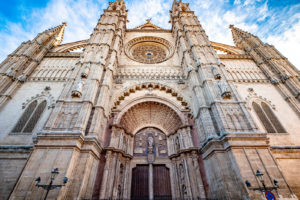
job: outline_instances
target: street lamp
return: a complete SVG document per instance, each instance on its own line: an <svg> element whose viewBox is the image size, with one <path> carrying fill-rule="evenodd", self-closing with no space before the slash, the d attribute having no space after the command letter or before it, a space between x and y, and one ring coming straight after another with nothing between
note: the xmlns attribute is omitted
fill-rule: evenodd
<svg viewBox="0 0 300 200"><path fill-rule="evenodd" d="M39 178L38 176L35 180L36 182L36 186L39 187L43 188L43 189L47 190L44 200L46 200L48 195L49 191L57 188L61 188L61 187L66 185L68 181L68 178L66 177L63 178L63 184L61 185L53 185L53 182L55 178L56 178L59 173L59 172L58 168L55 168L52 172L51 170L50 179L50 183L47 185L40 184L41 180L40 176Z"/></svg>
<svg viewBox="0 0 300 200"><path fill-rule="evenodd" d="M264 177L263 179L264 174L262 173L258 170L257 169L256 175L255 173L256 178L260 181L263 187L262 189L260 186L258 188L252 187L251 188L251 183L247 180L246 179L245 183L248 188L248 189L253 190L258 190L262 192L270 191L275 190L277 191L278 187L279 189L278 182L275 178L273 181L273 182L275 186L269 187L268 188L265 184Z"/></svg>

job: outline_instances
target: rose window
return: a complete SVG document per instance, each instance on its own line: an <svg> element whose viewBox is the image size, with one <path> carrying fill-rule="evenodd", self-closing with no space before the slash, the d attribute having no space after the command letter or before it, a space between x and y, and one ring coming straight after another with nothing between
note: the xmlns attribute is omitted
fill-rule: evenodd
<svg viewBox="0 0 300 200"><path fill-rule="evenodd" d="M125 47L125 51L128 57L138 62L144 63L147 64L152 64L164 62L166 60L170 57L171 57L173 53L173 49L169 42L161 38L153 37L141 37L130 41Z"/></svg>

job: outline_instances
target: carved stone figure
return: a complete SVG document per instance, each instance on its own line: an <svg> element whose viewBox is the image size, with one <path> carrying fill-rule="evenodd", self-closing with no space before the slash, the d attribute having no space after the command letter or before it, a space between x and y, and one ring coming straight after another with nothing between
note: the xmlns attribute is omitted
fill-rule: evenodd
<svg viewBox="0 0 300 200"><path fill-rule="evenodd" d="M11 70L7 70L9 71L4 74L7 76L13 78L16 76L16 72L15 72L13 67L11 68L9 69Z"/></svg>
<svg viewBox="0 0 300 200"><path fill-rule="evenodd" d="M221 79L221 75L215 66L211 66L211 69L215 79L217 80Z"/></svg>
<svg viewBox="0 0 300 200"><path fill-rule="evenodd" d="M180 178L183 183L185 179L185 174L184 169L182 164L180 164L179 167Z"/></svg>
<svg viewBox="0 0 300 200"><path fill-rule="evenodd" d="M177 136L175 140L176 151L179 151L180 150L180 146L179 139Z"/></svg>
<svg viewBox="0 0 300 200"><path fill-rule="evenodd" d="M291 77L287 74L285 74L280 77L280 78L282 82L282 83L286 83L284 82L290 78Z"/></svg>
<svg viewBox="0 0 300 200"><path fill-rule="evenodd" d="M18 81L22 82L22 83L26 82L27 78L26 75L23 74L18 77Z"/></svg>
<svg viewBox="0 0 300 200"><path fill-rule="evenodd" d="M72 91L72 96L75 97L81 97L82 95L82 91L84 83L84 82L83 80L79 80L74 86L73 90Z"/></svg>
<svg viewBox="0 0 300 200"><path fill-rule="evenodd" d="M219 87L221 92L221 96L225 99L227 98L231 98L231 93L229 89L228 83L225 81L218 81L218 87Z"/></svg>
<svg viewBox="0 0 300 200"><path fill-rule="evenodd" d="M81 74L82 79L83 78L87 78L89 74L90 69L90 65L89 64L85 66L83 72Z"/></svg>
<svg viewBox="0 0 300 200"><path fill-rule="evenodd" d="M273 79L272 78L270 82L275 85L279 83L280 81L276 78Z"/></svg>
<svg viewBox="0 0 300 200"><path fill-rule="evenodd" d="M153 138L151 135L149 138L148 136L148 145L149 153L152 153L153 151L153 141L154 143Z"/></svg>

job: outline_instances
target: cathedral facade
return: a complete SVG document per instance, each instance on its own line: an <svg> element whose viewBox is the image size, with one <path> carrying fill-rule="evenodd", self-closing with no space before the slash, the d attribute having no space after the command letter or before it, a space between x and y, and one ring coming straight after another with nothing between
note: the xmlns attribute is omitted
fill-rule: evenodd
<svg viewBox="0 0 300 200"><path fill-rule="evenodd" d="M66 23L38 34L34 39L23 43L0 64L0 199L63 199L265 199L265 190L271 190L277 199L300 199L300 94L299 71L274 46L264 43L258 37L230 25L235 46L210 41L201 25L188 3L174 0L170 13L171 30L167 30L153 24L148 20L142 25L133 29L126 29L127 17L126 3L122 0L114 0L104 11L90 37L86 40L62 44ZM46 192L39 184L50 185L51 171L57 168L59 172L53 182L54 185L64 185ZM67 184L62 183L64 176L68 178Z"/></svg>

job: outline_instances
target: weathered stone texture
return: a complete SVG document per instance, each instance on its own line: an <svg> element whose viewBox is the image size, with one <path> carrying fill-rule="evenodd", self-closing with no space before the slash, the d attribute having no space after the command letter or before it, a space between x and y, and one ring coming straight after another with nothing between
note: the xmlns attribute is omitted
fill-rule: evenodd
<svg viewBox="0 0 300 200"><path fill-rule="evenodd" d="M254 174L259 170L264 173L265 185L274 186L273 179L278 180L279 189L275 193L277 199L296 199L300 197L300 150L300 135L299 73L291 63L272 46L264 43L255 36L230 25L236 47L210 41L199 21L187 3L174 0L170 13L171 31L152 24L150 20L135 29L126 29L128 11L123 0L108 3L89 39L60 45L66 24L45 31L32 40L24 43L0 65L0 199L42 199L47 193L35 185L34 179L41 176L42 184L48 184L51 170L58 167L60 172L54 184L61 184L64 176L70 179L62 188L49 191L48 199L128 199L132 198L133 171L142 165L148 167L148 172L145 176L150 177L149 198L158 194L154 192L155 166L161 166L165 173L169 173L171 190L166 196L179 199L213 198L218 199L263 199L263 193L247 187L244 181L249 180L253 187L263 187ZM36 112L39 107L26 108L45 101L47 106L40 113ZM28 123L35 128L30 132L12 130L24 130Z"/></svg>

